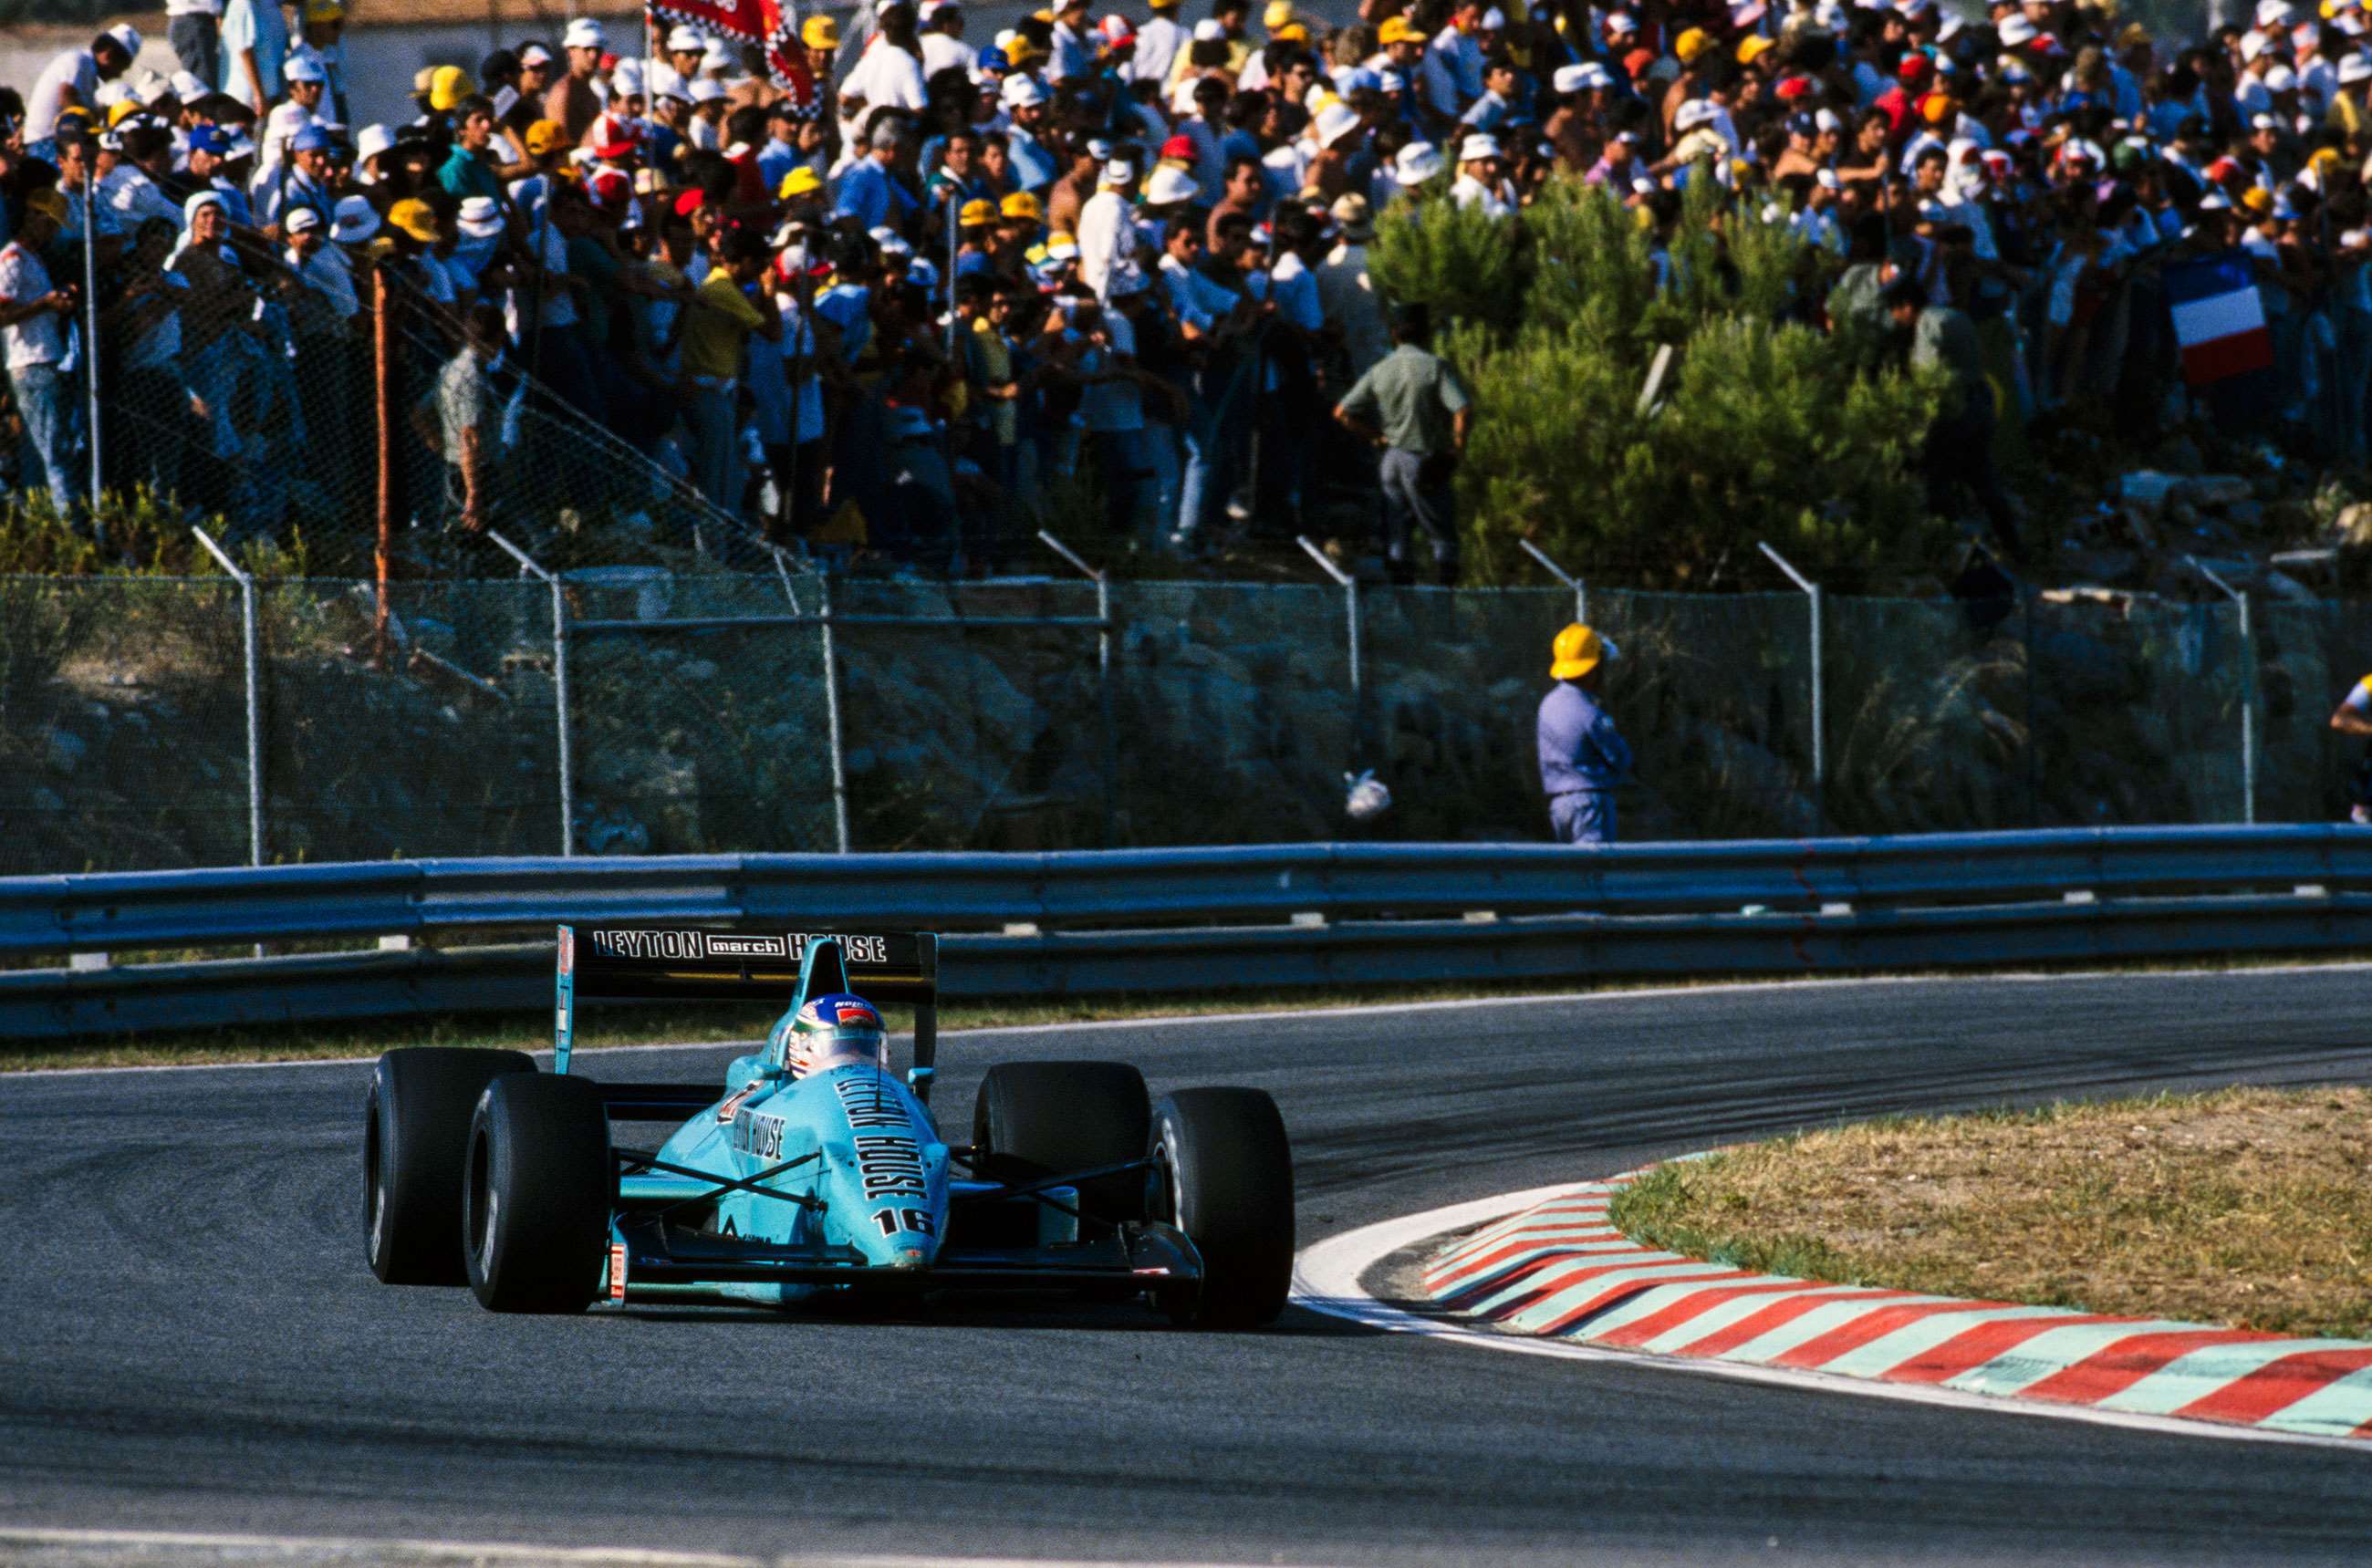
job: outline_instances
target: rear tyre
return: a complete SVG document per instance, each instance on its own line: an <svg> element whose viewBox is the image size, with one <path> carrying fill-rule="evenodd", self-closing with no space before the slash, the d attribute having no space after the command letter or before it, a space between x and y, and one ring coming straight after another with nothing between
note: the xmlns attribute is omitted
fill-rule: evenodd
<svg viewBox="0 0 2372 1568"><path fill-rule="evenodd" d="M1134 1162L1142 1157L1150 1127L1148 1095L1140 1072L1127 1063L1087 1062L1002 1063L990 1068L979 1087L973 1127L976 1171L987 1179L1009 1184L1023 1184L1071 1172ZM1131 1171L1086 1182L1080 1189L1082 1214L1112 1225L1144 1217L1145 1182L1140 1173Z"/></svg>
<svg viewBox="0 0 2372 1568"><path fill-rule="evenodd" d="M1164 1098L1154 1109L1151 1148L1154 1162L1155 1217L1169 1221L1193 1243L1204 1266L1200 1286L1171 1286L1157 1294L1156 1302L1181 1325L1237 1330L1272 1322L1283 1311L1289 1291L1295 1244L1295 1208L1291 1153L1280 1113L1266 1092L1239 1086L1184 1089Z"/></svg>
<svg viewBox="0 0 2372 1568"><path fill-rule="evenodd" d="M470 1285L483 1307L501 1312L568 1313L583 1310L596 1295L608 1241L614 1186L607 1115L596 1086L580 1076L539 1074L498 1078L487 1086L471 1120L459 1204Z"/></svg>
<svg viewBox="0 0 2372 1568"><path fill-rule="evenodd" d="M467 1280L460 1231L456 1225L471 1120L481 1093L496 1075L535 1073L534 1061L518 1051L442 1048L403 1048L380 1055L367 1087L364 1110L364 1224L367 1261L379 1281L391 1284L459 1285Z"/></svg>

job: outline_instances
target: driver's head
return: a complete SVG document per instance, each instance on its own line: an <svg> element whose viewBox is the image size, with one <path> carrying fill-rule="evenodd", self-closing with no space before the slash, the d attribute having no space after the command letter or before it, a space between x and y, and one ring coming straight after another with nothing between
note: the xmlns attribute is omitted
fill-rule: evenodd
<svg viewBox="0 0 2372 1568"><path fill-rule="evenodd" d="M887 1066L886 1033L879 1014L869 1003L851 993L834 993L808 1001L798 1012L785 1047L786 1064L795 1078L826 1068L864 1062Z"/></svg>

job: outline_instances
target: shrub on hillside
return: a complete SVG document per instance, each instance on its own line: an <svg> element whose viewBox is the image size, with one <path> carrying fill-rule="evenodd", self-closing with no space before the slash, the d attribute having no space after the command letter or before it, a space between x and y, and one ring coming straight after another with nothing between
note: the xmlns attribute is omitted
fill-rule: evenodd
<svg viewBox="0 0 2372 1568"><path fill-rule="evenodd" d="M1456 212L1441 196L1388 211L1370 260L1376 281L1392 298L1425 301L1435 311L1437 348L1458 366L1479 408L1459 494L1471 574L1501 581L1523 569L1514 541L1528 538L1575 572L1653 586L1734 587L1758 540L1768 540L1807 569L1869 568L1931 558L1936 527L1924 509L1917 447L1937 402L1934 380L1889 367L1867 372L1827 332L1792 319L1804 249L1785 227L1723 217L1704 182L1686 201L1666 247L1605 189L1561 180L1514 225ZM1677 351L1651 407L1639 406L1659 348Z"/></svg>

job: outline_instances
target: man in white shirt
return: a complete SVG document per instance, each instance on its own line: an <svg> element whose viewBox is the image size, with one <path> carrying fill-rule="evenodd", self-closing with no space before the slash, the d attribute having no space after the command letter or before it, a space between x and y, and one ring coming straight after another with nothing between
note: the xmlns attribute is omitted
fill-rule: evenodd
<svg viewBox="0 0 2372 1568"><path fill-rule="evenodd" d="M0 348L24 424L27 442L40 460L43 479L61 510L71 505L82 494L81 478L75 460L80 401L75 389L73 343L66 322L77 308L72 294L53 287L39 253L57 237L67 204L54 191L42 191L29 197L17 238L0 251Z"/></svg>
<svg viewBox="0 0 2372 1568"><path fill-rule="evenodd" d="M1504 176L1505 159L1496 137L1482 134L1470 134L1464 137L1459 147L1459 175L1451 189L1452 199L1460 210L1479 205L1489 217L1507 217L1516 212L1516 200Z"/></svg>
<svg viewBox="0 0 2372 1568"><path fill-rule="evenodd" d="M976 52L962 41L966 17L959 0L923 0L919 9L921 64L926 81L942 70L954 69L969 72L974 63Z"/></svg>
<svg viewBox="0 0 2372 1568"><path fill-rule="evenodd" d="M1051 37L1051 53L1043 73L1050 83L1058 83L1070 77L1093 75L1096 65L1096 49L1092 31L1087 22L1088 0L1057 0Z"/></svg>
<svg viewBox="0 0 2372 1568"><path fill-rule="evenodd" d="M1176 20L1180 0L1150 0L1153 17L1135 31L1136 46L1127 72L1132 80L1163 83L1169 79L1173 64L1189 42L1188 29Z"/></svg>
<svg viewBox="0 0 2372 1568"><path fill-rule="evenodd" d="M40 75L26 99L25 142L44 140L53 134L61 110L75 106L96 113L99 85L123 75L143 43L139 32L125 23L96 36L87 49L64 51L52 58Z"/></svg>
<svg viewBox="0 0 2372 1568"><path fill-rule="evenodd" d="M877 0L876 12L879 30L839 87L843 147L855 148L859 157L866 144L864 134L869 111L885 107L921 112L927 101L912 0Z"/></svg>
<svg viewBox="0 0 2372 1568"><path fill-rule="evenodd" d="M134 116L100 138L99 181L96 198L116 212L121 229L134 232L144 218L161 217L173 224L178 233L182 215L180 205L163 192L157 180L170 173L171 130L144 116Z"/></svg>
<svg viewBox="0 0 2372 1568"><path fill-rule="evenodd" d="M280 0L227 0L220 28L222 75L218 85L229 96L260 115L283 96L284 85L282 73L289 44L289 36Z"/></svg>
<svg viewBox="0 0 2372 1568"><path fill-rule="evenodd" d="M1135 228L1128 194L1135 178L1133 163L1117 157L1107 164L1099 177L1097 192L1081 208L1076 237L1080 250L1080 278L1102 301L1109 302L1117 280L1132 277L1141 284L1143 275L1134 260Z"/></svg>

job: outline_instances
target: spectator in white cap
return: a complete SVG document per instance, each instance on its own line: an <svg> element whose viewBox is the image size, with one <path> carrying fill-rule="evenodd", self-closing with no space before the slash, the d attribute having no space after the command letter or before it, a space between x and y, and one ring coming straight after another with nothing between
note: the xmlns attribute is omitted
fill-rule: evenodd
<svg viewBox="0 0 2372 1568"><path fill-rule="evenodd" d="M1096 192L1082 207L1076 233L1080 250L1080 278L1098 297L1108 301L1114 278L1139 274L1134 260L1136 231L1128 198L1136 180L1134 165L1126 158L1113 158L1106 163L1099 173Z"/></svg>
<svg viewBox="0 0 2372 1568"><path fill-rule="evenodd" d="M101 84L113 80L129 69L143 41L136 30L124 24L98 34L87 48L65 50L53 57L39 75L26 100L25 141L45 140L54 133L59 114L68 107L95 110Z"/></svg>
<svg viewBox="0 0 2372 1568"><path fill-rule="evenodd" d="M1427 142L1413 142L1402 146L1394 157L1393 181L1402 192L1413 196L1448 171L1448 166L1439 149Z"/></svg>
<svg viewBox="0 0 2372 1568"><path fill-rule="evenodd" d="M1513 216L1517 206L1514 191L1506 177L1506 157L1497 137L1482 134L1469 134L1462 138L1458 153L1459 174L1451 188L1451 197L1459 210L1480 207L1489 217Z"/></svg>
<svg viewBox="0 0 2372 1568"><path fill-rule="evenodd" d="M606 32L598 20L581 17L568 23L562 41L567 58L567 72L545 91L541 117L561 123L571 146L580 142L602 110L603 102L595 84L606 43Z"/></svg>
<svg viewBox="0 0 2372 1568"><path fill-rule="evenodd" d="M959 0L923 0L918 11L920 59L925 80L945 69L969 70L974 62L976 52L962 41L967 17Z"/></svg>
<svg viewBox="0 0 2372 1568"><path fill-rule="evenodd" d="M355 195L340 199L333 215L331 237L339 246L362 247L378 233L382 220L366 197Z"/></svg>
<svg viewBox="0 0 2372 1568"><path fill-rule="evenodd" d="M312 207L292 210L285 226L287 240L283 258L306 288L291 303L291 325L300 340L298 352L309 365L335 352L331 346L361 307L347 258L336 245L329 243L333 231Z"/></svg>
<svg viewBox="0 0 2372 1568"><path fill-rule="evenodd" d="M671 29L666 39L667 62L677 74L688 81L700 74L702 61L710 41L698 29L680 23Z"/></svg>

